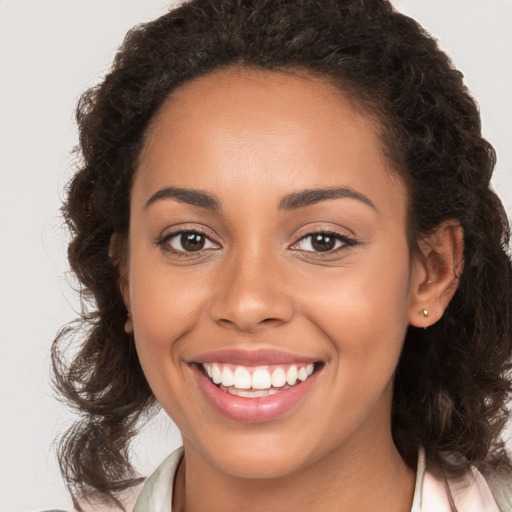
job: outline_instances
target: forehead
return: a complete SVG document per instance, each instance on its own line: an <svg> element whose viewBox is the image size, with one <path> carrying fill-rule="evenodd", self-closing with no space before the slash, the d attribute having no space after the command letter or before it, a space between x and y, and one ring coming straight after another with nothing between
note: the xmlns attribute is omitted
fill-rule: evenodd
<svg viewBox="0 0 512 512"><path fill-rule="evenodd" d="M293 189L294 185L305 187L349 185L357 189L379 186L386 182L403 194L403 185L382 151L378 122L332 84L323 79L300 73L231 68L195 79L174 91L155 115L147 131L135 182L136 187L143 188L146 195L161 187L172 185L214 190L222 184L227 192L231 186L235 194L242 183L251 191L270 184L277 189ZM392 204L397 198L388 197Z"/></svg>

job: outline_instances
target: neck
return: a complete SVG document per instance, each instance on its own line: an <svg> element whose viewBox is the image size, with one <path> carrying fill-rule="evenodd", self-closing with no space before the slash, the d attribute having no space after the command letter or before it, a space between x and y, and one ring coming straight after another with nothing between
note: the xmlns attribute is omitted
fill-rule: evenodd
<svg viewBox="0 0 512 512"><path fill-rule="evenodd" d="M271 479L247 479L228 474L208 464L193 447L185 445L185 458L179 469L175 484L173 512L203 512L207 502L209 512L279 510L283 512L304 512L314 510L336 510L342 512L357 510L373 511L392 510L398 512L409 512L413 497L415 477L415 472L405 464L396 449L389 434L386 443L382 438L363 447L357 441L353 446L343 446L318 460L314 463L291 474Z"/></svg>

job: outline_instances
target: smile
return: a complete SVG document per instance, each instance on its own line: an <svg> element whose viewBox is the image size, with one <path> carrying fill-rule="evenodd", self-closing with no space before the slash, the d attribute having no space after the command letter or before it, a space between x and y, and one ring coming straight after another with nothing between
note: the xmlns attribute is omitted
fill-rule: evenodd
<svg viewBox="0 0 512 512"><path fill-rule="evenodd" d="M229 420L245 423L257 423L270 421L281 417L289 412L294 411L313 393L313 389L325 365L322 361L315 361L276 351L264 351L252 352L232 350L226 350L199 356L202 360L194 362L189 366L207 403L219 414Z"/></svg>
<svg viewBox="0 0 512 512"><path fill-rule="evenodd" d="M281 365L270 365L251 367L219 363L202 363L202 367L206 376L223 391L238 396L249 398L256 398L270 396L292 387L306 380L313 374L316 366L312 363Z"/></svg>

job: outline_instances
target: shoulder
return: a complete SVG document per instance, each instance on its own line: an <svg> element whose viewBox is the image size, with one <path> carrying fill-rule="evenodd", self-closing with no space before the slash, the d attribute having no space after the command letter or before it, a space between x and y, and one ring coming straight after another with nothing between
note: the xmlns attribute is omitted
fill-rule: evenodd
<svg viewBox="0 0 512 512"><path fill-rule="evenodd" d="M148 479L139 495L132 512L146 512L150 510L154 512L167 512L171 510L174 479L179 465L183 457L183 447L180 447L171 454L157 469Z"/></svg>
<svg viewBox="0 0 512 512"><path fill-rule="evenodd" d="M74 506L71 510L51 509L45 509L38 512L80 512L106 512L120 512L120 508L112 504L106 503L104 501L96 500L80 500L79 505L79 509ZM119 493L116 496L126 512L132 512L138 497L142 490L146 482L142 482Z"/></svg>
<svg viewBox="0 0 512 512"><path fill-rule="evenodd" d="M459 512L512 512L512 482L508 476L496 474L486 480L480 472L473 468L460 474L454 475L448 475L440 468L434 465L427 465L423 480L421 512L451 512L454 508Z"/></svg>
<svg viewBox="0 0 512 512"><path fill-rule="evenodd" d="M486 476L487 483L498 505L501 512L512 512L512 472L509 470L503 470L494 472Z"/></svg>
<svg viewBox="0 0 512 512"><path fill-rule="evenodd" d="M175 474L183 456L183 448L180 447L167 457L157 469L146 481L139 485L126 490L119 498L124 508L128 512L170 512L172 501L172 490ZM99 502L80 502L80 507L83 512L119 512L119 508ZM52 509L54 510L44 510L39 512L67 512L62 510ZM69 512L77 512L76 508Z"/></svg>

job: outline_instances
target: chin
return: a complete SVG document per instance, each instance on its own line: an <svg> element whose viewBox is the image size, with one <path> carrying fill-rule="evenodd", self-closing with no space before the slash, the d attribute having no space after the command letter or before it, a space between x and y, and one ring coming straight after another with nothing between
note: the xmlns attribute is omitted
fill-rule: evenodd
<svg viewBox="0 0 512 512"><path fill-rule="evenodd" d="M288 433L281 431L274 425L269 435L240 435L239 428L234 428L224 436L215 436L215 442L210 438L200 449L203 455L219 470L234 477L248 479L277 479L288 476L306 467L319 457L313 449L309 449L306 440L301 436L292 436ZM185 441L185 450L187 450L187 444ZM194 451L197 447L191 447Z"/></svg>

